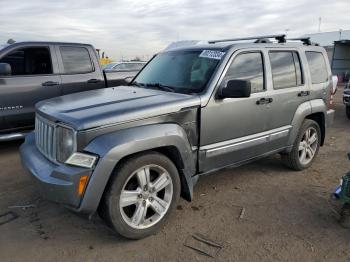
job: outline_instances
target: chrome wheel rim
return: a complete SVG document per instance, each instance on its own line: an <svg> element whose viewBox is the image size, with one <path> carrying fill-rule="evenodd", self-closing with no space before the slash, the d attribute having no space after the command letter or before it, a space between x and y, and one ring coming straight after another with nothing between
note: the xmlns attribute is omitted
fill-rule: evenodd
<svg viewBox="0 0 350 262"><path fill-rule="evenodd" d="M312 127L309 127L305 132L299 144L298 152L299 154L299 159L301 164L306 165L310 163L313 159L316 153L318 145L318 135L316 129Z"/></svg>
<svg viewBox="0 0 350 262"><path fill-rule="evenodd" d="M143 229L148 228L158 223L162 219L169 209L173 195L173 183L170 175L165 169L157 165L147 165L138 169L131 174L122 188L119 202L120 210L123 220L131 227L137 229Z"/></svg>

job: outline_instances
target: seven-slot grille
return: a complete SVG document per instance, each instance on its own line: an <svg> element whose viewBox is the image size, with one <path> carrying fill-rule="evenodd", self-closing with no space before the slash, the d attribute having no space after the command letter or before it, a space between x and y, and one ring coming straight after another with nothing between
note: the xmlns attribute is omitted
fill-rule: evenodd
<svg viewBox="0 0 350 262"><path fill-rule="evenodd" d="M35 123L35 137L36 145L40 152L49 159L54 161L55 159L56 154L55 135L55 124L51 123L39 116L36 116Z"/></svg>

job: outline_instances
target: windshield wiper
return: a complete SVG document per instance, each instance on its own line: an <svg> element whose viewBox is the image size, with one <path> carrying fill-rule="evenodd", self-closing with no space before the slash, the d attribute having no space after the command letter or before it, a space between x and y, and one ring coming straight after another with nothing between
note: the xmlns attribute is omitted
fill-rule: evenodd
<svg viewBox="0 0 350 262"><path fill-rule="evenodd" d="M159 84L161 83L147 83L146 86L149 87L154 87L161 90L171 92L175 92L175 88L170 86Z"/></svg>
<svg viewBox="0 0 350 262"><path fill-rule="evenodd" d="M132 81L134 82L130 83L130 85L140 87L145 86L145 84L137 82L138 81Z"/></svg>

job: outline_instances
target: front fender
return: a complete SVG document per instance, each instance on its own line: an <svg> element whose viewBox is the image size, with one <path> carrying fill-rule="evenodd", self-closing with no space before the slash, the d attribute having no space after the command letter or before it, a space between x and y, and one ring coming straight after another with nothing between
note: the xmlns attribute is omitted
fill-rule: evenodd
<svg viewBox="0 0 350 262"><path fill-rule="evenodd" d="M121 159L132 154L148 150L169 146L176 147L181 156L183 164L183 174L185 178L188 189L192 199L193 184L192 177L195 173L196 167L196 158L183 128L176 124L158 124L152 125L142 126L121 130L103 135L96 138L89 143L84 150L99 156L99 161L91 177L85 192L84 197L80 206L80 211L84 213L94 213L97 209L102 196L112 173L115 167Z"/></svg>

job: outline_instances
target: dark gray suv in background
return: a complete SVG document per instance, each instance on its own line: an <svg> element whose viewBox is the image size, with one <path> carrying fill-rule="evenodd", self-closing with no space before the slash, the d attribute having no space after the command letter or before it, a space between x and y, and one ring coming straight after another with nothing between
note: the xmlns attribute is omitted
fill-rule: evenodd
<svg viewBox="0 0 350 262"><path fill-rule="evenodd" d="M22 163L38 181L43 194L47 199L63 204L76 211L91 215L98 211L116 231L127 238L138 239L155 233L164 223L175 207L181 194L187 201L192 199L194 186L199 176L211 173L221 168L238 166L268 155L279 153L287 165L294 170L303 170L311 165L324 142L326 127L332 123L334 112L331 99L332 79L330 68L325 50L304 40L303 44L287 42L284 35L212 41L207 43L167 50L156 55L133 80L129 86L89 91L55 98L36 104L36 131L29 134L21 148ZM238 40L256 40L250 44ZM273 43L268 38L277 39Z"/></svg>

